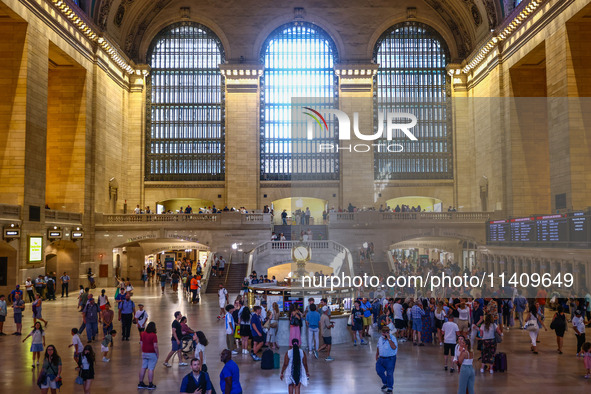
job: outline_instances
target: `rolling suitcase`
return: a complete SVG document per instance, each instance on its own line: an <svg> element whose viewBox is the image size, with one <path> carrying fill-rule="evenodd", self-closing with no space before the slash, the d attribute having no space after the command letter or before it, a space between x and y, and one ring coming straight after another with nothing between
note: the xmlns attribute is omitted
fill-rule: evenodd
<svg viewBox="0 0 591 394"><path fill-rule="evenodd" d="M262 353L261 365L261 369L267 370L274 369L274 354L272 350L268 349Z"/></svg>
<svg viewBox="0 0 591 394"><path fill-rule="evenodd" d="M281 361L279 353L274 353L273 358L274 356L274 369L280 369Z"/></svg>
<svg viewBox="0 0 591 394"><path fill-rule="evenodd" d="M507 359L506 354L501 352L502 353L497 353L495 356L494 363L495 371L500 372L506 372L507 368Z"/></svg>

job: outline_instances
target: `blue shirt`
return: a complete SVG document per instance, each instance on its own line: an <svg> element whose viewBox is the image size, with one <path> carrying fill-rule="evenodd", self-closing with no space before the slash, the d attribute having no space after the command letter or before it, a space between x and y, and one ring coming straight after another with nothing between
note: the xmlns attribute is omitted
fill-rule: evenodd
<svg viewBox="0 0 591 394"><path fill-rule="evenodd" d="M130 300L124 300L120 302L120 309L122 314L132 314L135 306L134 302Z"/></svg>
<svg viewBox="0 0 591 394"><path fill-rule="evenodd" d="M397 341L395 336L391 335L390 334L390 339L395 343L396 349L392 349L389 342L382 336L380 336L380 337L377 344L379 352L379 357L388 357L395 356L397 355L397 348L398 346Z"/></svg>
<svg viewBox="0 0 591 394"><path fill-rule="evenodd" d="M258 335L254 328L252 330L252 335L255 336L261 336L263 335L263 331L260 317L257 313L253 313L251 317L251 327L256 327L258 331L261 335Z"/></svg>
<svg viewBox="0 0 591 394"><path fill-rule="evenodd" d="M220 374L220 382L221 392L225 394L225 390L226 384L225 380L228 376L232 378L232 385L231 389L230 394L238 394L242 393L242 388L239 381L239 369L237 364L233 360L229 360L224 366Z"/></svg>
<svg viewBox="0 0 591 394"><path fill-rule="evenodd" d="M417 305L416 305L411 308L411 315L413 319L421 319L425 314L424 310L422 309Z"/></svg>
<svg viewBox="0 0 591 394"><path fill-rule="evenodd" d="M372 306L370 302L368 301L364 303L362 301L361 306L361 307L364 311L364 317L370 317L372 313L371 312Z"/></svg>
<svg viewBox="0 0 591 394"><path fill-rule="evenodd" d="M307 313L306 318L306 322L308 323L309 327L314 329L319 327L320 318L320 314L316 311L311 311Z"/></svg>
<svg viewBox="0 0 591 394"><path fill-rule="evenodd" d="M515 297L514 303L516 312L524 312L527 304L527 300L524 297L520 296L516 298Z"/></svg>

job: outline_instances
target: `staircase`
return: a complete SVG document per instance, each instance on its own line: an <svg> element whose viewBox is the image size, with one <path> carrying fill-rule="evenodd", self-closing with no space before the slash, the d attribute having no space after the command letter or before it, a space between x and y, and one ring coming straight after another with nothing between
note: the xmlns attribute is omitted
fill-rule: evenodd
<svg viewBox="0 0 591 394"><path fill-rule="evenodd" d="M238 293L241 289L244 278L247 274L247 264L242 264L232 263L226 266L226 270L222 276L212 276L210 275L206 293L216 293L219 289L219 284L222 283L229 293L232 294Z"/></svg>
<svg viewBox="0 0 591 394"><path fill-rule="evenodd" d="M302 231L306 232L309 228L312 232L312 240L328 240L328 226L324 225L274 225L273 231L278 235L281 233L283 233L287 241L296 241L300 239L301 230Z"/></svg>

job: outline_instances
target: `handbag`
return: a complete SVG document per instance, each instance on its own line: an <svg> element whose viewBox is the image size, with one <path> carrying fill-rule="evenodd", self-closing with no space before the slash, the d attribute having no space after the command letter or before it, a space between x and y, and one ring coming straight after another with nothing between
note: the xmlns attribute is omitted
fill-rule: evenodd
<svg viewBox="0 0 591 394"><path fill-rule="evenodd" d="M46 383L47 377L46 373L44 372L42 372L39 376L37 380L37 387L38 385L41 389L41 385Z"/></svg>
<svg viewBox="0 0 591 394"><path fill-rule="evenodd" d="M497 344L502 342L503 338L501 334L499 334L495 329L495 340Z"/></svg>
<svg viewBox="0 0 591 394"><path fill-rule="evenodd" d="M276 328L278 327L278 323L276 322L270 323L270 328Z"/></svg>
<svg viewBox="0 0 591 394"><path fill-rule="evenodd" d="M83 385L84 383L84 381L80 375L78 375L75 380L75 383L79 385Z"/></svg>
<svg viewBox="0 0 591 394"><path fill-rule="evenodd" d="M266 320L268 321L263 325L263 328L268 329L270 328L270 320Z"/></svg>
<svg viewBox="0 0 591 394"><path fill-rule="evenodd" d="M525 329L532 332L540 330L539 329L538 324L536 319L530 319L525 325Z"/></svg>

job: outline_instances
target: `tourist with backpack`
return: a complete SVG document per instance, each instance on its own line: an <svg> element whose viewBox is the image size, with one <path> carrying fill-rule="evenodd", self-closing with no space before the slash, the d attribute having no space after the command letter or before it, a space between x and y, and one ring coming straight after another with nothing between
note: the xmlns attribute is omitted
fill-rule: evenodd
<svg viewBox="0 0 591 394"><path fill-rule="evenodd" d="M211 381L207 372L203 371L199 359L193 358L190 363L191 371L183 378L180 389L180 394L191 393L195 393L198 389L200 394L212 394L214 391Z"/></svg>

